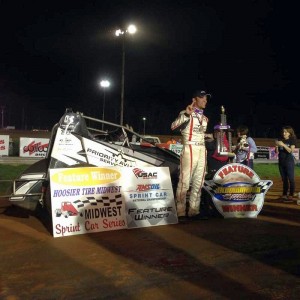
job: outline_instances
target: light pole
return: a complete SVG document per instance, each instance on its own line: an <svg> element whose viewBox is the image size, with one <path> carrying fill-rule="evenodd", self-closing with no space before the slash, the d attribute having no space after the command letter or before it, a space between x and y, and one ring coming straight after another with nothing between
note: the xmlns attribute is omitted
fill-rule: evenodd
<svg viewBox="0 0 300 300"><path fill-rule="evenodd" d="M146 121L146 117L143 117L142 119L144 123L144 127L143 134L145 137L145 133Z"/></svg>
<svg viewBox="0 0 300 300"><path fill-rule="evenodd" d="M122 58L121 77L121 96L120 115L120 125L123 125L124 105L124 98L125 78L125 38L127 34L135 34L137 30L136 26L134 25L129 25L126 30L120 29L119 29L115 31L115 35L118 37L121 36L122 38Z"/></svg>
<svg viewBox="0 0 300 300"><path fill-rule="evenodd" d="M104 120L105 114L105 95L106 87L107 89L110 85L110 82L107 80L102 80L101 82L100 80L100 85L102 89L103 87L103 105L102 116L102 120ZM102 130L104 130L104 123L102 123Z"/></svg>

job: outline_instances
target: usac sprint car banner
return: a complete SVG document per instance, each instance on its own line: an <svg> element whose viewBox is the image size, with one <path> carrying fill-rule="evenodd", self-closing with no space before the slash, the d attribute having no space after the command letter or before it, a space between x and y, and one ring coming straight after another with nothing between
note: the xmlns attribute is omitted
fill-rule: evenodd
<svg viewBox="0 0 300 300"><path fill-rule="evenodd" d="M20 157L38 157L42 158L46 157L46 155L49 143L49 139L41 138L31 138L21 137L20 140L20 146L19 151Z"/></svg>
<svg viewBox="0 0 300 300"><path fill-rule="evenodd" d="M212 180L206 180L204 184L204 188L211 196L214 205L219 212L226 218L234 217L247 218L257 217L263 206L264 202L264 198L266 193L273 183L271 180L261 180L257 174L249 167L238 163L231 163L233 164L228 164L219 169L215 174Z"/></svg>
<svg viewBox="0 0 300 300"><path fill-rule="evenodd" d="M0 135L0 156L8 156L9 152L9 135Z"/></svg>
<svg viewBox="0 0 300 300"><path fill-rule="evenodd" d="M50 178L53 230L53 237L59 237L80 234L114 230L171 224L178 223L178 221L169 171L168 167L125 168L121 167L86 167L84 168L50 169Z"/></svg>

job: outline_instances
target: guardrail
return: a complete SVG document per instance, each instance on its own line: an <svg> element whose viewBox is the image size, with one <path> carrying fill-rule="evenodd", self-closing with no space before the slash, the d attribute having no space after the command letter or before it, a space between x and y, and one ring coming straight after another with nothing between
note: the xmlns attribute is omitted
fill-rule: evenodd
<svg viewBox="0 0 300 300"><path fill-rule="evenodd" d="M6 164L13 165L26 164L30 165L42 159L43 158L39 158L23 157L19 157L5 156L1 157L0 155L0 164Z"/></svg>
<svg viewBox="0 0 300 300"><path fill-rule="evenodd" d="M42 159L43 158L35 158L17 157L12 157L7 156L3 157L0 157L0 164L6 164L13 165L26 164L30 165ZM278 163L278 160L276 159L254 159L254 164L265 163L269 164ZM300 165L300 160L297 160L295 164Z"/></svg>

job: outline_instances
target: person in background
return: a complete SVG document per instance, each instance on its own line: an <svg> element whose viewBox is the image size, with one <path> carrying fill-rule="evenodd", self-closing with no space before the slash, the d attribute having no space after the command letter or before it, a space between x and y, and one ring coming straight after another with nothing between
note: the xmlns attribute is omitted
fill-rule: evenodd
<svg viewBox="0 0 300 300"><path fill-rule="evenodd" d="M257 151L257 147L255 142L249 135L248 137L249 131L249 130L247 126L241 125L237 127L237 137L238 137L237 141L238 143L235 148L236 158L236 162L239 163L246 165L253 169L254 167L253 161L254 159L254 155Z"/></svg>
<svg viewBox="0 0 300 300"><path fill-rule="evenodd" d="M171 138L171 139L167 141L168 146L169 145L172 144L176 144L176 140L173 138Z"/></svg>
<svg viewBox="0 0 300 300"><path fill-rule="evenodd" d="M292 202L295 190L295 181L294 170L295 166L293 152L295 148L296 144L296 140L297 138L293 129L291 126L283 126L281 133L281 137L275 141L275 150L278 154L278 164L279 170L283 184L283 188L282 199L285 202Z"/></svg>
<svg viewBox="0 0 300 300"><path fill-rule="evenodd" d="M173 130L179 129L181 131L183 147L180 158L180 173L176 193L176 200L177 214L180 221L184 220L187 214L188 217L194 219L208 219L200 215L200 202L201 190L203 185L206 168L206 156L205 139L208 119L203 112L206 106L208 98L211 96L204 91L197 91L193 96L191 104L187 106L185 110L181 111L175 121L172 123L171 128ZM191 190L188 205L188 213L186 210L187 208L186 197L191 184Z"/></svg>

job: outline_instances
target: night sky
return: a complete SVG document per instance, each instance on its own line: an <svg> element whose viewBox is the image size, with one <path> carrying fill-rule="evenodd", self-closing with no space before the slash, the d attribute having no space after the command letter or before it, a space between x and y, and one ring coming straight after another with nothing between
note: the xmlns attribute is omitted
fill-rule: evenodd
<svg viewBox="0 0 300 300"><path fill-rule="evenodd" d="M135 35L126 37L124 122L132 126L135 131L142 132L143 124L142 118L146 117L146 134L171 134L170 125L180 111L190 103L193 91L203 88L213 95L204 113L210 118L210 130L219 120L220 106L225 105L228 122L233 128L241 124L248 125L253 137L275 137L282 126L292 125L300 137L298 89L299 81L298 10L284 1L249 0L237 1L118 1L94 0L28 1L0 0L1 43L0 50L0 108L4 109L4 126L13 125L20 129L51 129L68 107L94 117L102 118L103 100L103 91L99 86L99 80L106 78L112 82L105 94L105 117L107 121L119 123L120 116L121 64L121 39L114 36L115 29L134 23L139 28Z"/></svg>

